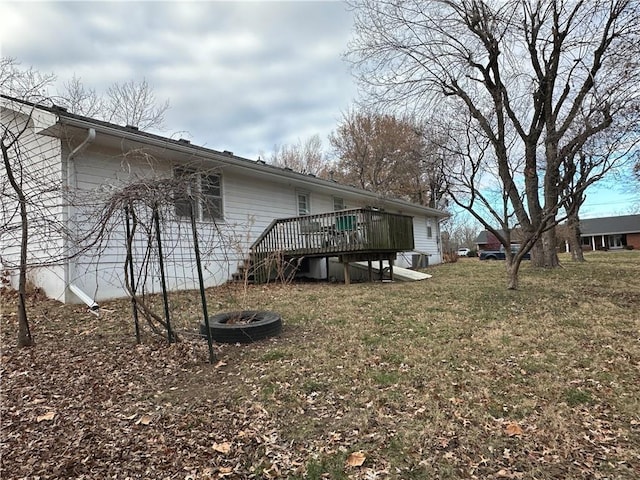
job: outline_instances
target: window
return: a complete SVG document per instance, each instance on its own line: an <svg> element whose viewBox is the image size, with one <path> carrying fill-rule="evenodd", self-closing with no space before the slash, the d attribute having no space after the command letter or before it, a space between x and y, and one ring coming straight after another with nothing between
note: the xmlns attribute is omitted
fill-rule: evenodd
<svg viewBox="0 0 640 480"><path fill-rule="evenodd" d="M298 215L301 216L311 214L310 209L309 194L304 192L298 192L297 197Z"/></svg>
<svg viewBox="0 0 640 480"><path fill-rule="evenodd" d="M589 237L582 237L581 240L581 244L584 246L591 246L591 238Z"/></svg>
<svg viewBox="0 0 640 480"><path fill-rule="evenodd" d="M182 168L174 168L174 178L181 180L176 187L175 200L174 200L176 216L190 218L191 205L194 201L195 209L195 218L199 220L219 220L223 218L222 203L221 175L216 174L207 174L201 173L195 170Z"/></svg>
<svg viewBox="0 0 640 480"><path fill-rule="evenodd" d="M333 197L333 210L336 211L342 210L346 209L344 199L339 197Z"/></svg>
<svg viewBox="0 0 640 480"><path fill-rule="evenodd" d="M222 219L222 199L220 179L220 175L200 175L202 197L201 208L202 219L209 220Z"/></svg>
<svg viewBox="0 0 640 480"><path fill-rule="evenodd" d="M180 182L175 187L174 198L175 210L176 216L190 218L191 204L194 195L197 190L195 172L180 168L174 168L174 178Z"/></svg>
<svg viewBox="0 0 640 480"><path fill-rule="evenodd" d="M432 229L432 225L431 220L427 220L427 236L428 238L432 238L433 234Z"/></svg>

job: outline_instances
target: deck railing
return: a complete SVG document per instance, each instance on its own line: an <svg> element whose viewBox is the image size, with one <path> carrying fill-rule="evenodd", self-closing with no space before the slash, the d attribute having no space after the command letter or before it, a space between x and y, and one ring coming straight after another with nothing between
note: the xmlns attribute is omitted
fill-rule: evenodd
<svg viewBox="0 0 640 480"><path fill-rule="evenodd" d="M370 208L362 208L288 218L275 219L251 247L251 252L254 262L261 262L271 255L276 254L288 257L324 257L358 253L373 253L411 251L414 247L413 226L412 217L404 215L390 213Z"/></svg>

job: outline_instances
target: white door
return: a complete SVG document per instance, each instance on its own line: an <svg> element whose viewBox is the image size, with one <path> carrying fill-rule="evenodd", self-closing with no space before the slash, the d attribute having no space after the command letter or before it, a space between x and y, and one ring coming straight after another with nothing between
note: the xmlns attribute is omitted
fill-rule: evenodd
<svg viewBox="0 0 640 480"><path fill-rule="evenodd" d="M615 249L616 248L622 248L622 236L620 235L610 235L608 238L609 248Z"/></svg>

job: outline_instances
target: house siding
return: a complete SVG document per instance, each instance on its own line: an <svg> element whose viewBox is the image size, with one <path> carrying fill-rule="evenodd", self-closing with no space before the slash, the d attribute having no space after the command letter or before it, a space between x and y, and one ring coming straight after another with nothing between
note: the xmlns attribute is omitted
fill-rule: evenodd
<svg viewBox="0 0 640 480"><path fill-rule="evenodd" d="M428 261L430 265L441 263L441 255L439 242L440 238L439 222L437 218L418 215L413 217L414 235L414 246L415 252L404 252L398 256L397 265L403 267L411 267L412 263L412 255L416 252L430 254ZM427 227L429 221L431 228L431 237L428 236Z"/></svg>
<svg viewBox="0 0 640 480"><path fill-rule="evenodd" d="M24 109L21 113L7 108L2 108L1 124L15 133L26 127L20 138L18 158L14 149L9 150L12 163L21 167L22 174L15 172L27 198L27 206L29 237L27 254L29 267L27 274L28 282L40 288L50 297L63 300L65 282L63 229L65 217L63 190L64 175L61 160L61 143L59 139L39 134L41 130L54 124L56 119L55 115ZM11 187L7 184L9 197L15 201L15 211L4 198L2 212L4 216L2 223L4 229L0 238L0 265L13 286L17 286L20 251L21 223L18 211L17 198L12 197ZM10 104L3 101L3 107Z"/></svg>
<svg viewBox="0 0 640 480"><path fill-rule="evenodd" d="M218 223L198 222L198 228L206 286L219 285L232 278L253 243L275 218L297 217L297 191L309 192L311 213L320 213L333 211L333 194L285 179L276 177L257 180L227 166L217 170L221 176L224 221ZM124 157L116 150L93 145L75 158L75 182L85 205L75 211L77 234L81 238L97 216L99 206L105 203L112 192L136 179L171 176L177 159L155 157L151 166L148 157ZM69 280L98 301L124 296L125 230L124 220L121 218L108 229L108 237L101 245L77 258L70 267ZM167 223L162 232L164 253L171 252L164 264L169 289L182 289L197 288L197 274L192 250L190 223L185 221ZM417 251L432 253L429 264L440 263L437 238L439 234L437 218L431 218L432 238L427 238L427 216L416 216L413 223ZM155 271L149 273L145 289L151 293L160 291L160 273ZM412 251L398 254L397 265L407 267L412 265ZM363 200L346 197L345 202L350 209L365 206ZM139 262L144 254L144 246L139 239L135 246L134 256Z"/></svg>
<svg viewBox="0 0 640 480"><path fill-rule="evenodd" d="M67 115L57 110L35 109L33 124L22 139L21 149L25 154L31 183L27 182L30 194L39 201L39 210L30 212L32 219L29 242L30 280L50 297L66 302L80 302L67 287L72 284L97 301L125 296L126 226L122 207L118 207L104 226L105 234L97 244L89 245L88 240L95 240L94 229L101 222L108 200L136 181L171 177L176 166L200 165L220 172L224 219L217 222L198 221L197 226L206 286L219 285L232 278L247 255L250 247L274 219L298 216L297 192L309 193L310 214L330 212L334 210L334 197L343 198L345 208L378 207L392 213L403 213L402 204L396 205L379 196L345 190L342 186L262 165L233 157L227 161L221 153L183 145L173 145L170 140L146 139L144 135L114 126L80 120L76 124L63 121ZM174 205L166 205L166 210L159 213L164 220L161 232L167 282L170 289L196 288L198 283L191 236L191 223L185 219L176 219ZM426 238L426 214L414 215L415 249L430 254L429 264L440 263L438 217L431 218L433 237ZM3 234L0 240L2 267L9 270L15 284L20 229L10 229L11 235ZM148 239L139 229L133 245L134 264L139 268L146 253ZM160 273L155 265L146 272L145 292L160 292ZM399 254L397 265L412 266L412 251ZM141 224L152 225L151 210L137 212ZM95 126L95 138L87 137L88 129ZM32 221L45 210L44 222ZM15 114L11 107L5 107L2 114ZM64 235L52 225L65 227ZM136 279L142 278L142 271L135 271ZM33 109L23 105L17 111Z"/></svg>

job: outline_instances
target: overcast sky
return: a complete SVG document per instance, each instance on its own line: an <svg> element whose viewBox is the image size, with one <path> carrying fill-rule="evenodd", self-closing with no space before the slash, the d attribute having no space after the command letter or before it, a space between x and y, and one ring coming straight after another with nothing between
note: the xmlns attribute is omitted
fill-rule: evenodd
<svg viewBox="0 0 640 480"><path fill-rule="evenodd" d="M168 99L171 106L166 115L164 135L188 138L195 144L219 150L231 150L237 155L251 159L271 152L275 145L292 144L318 133L328 151L328 136L336 127L341 116L355 101L357 93L348 64L341 59L351 35L352 17L345 4L337 1L311 2L300 1L278 2L121 2L15 2L0 0L0 48L2 56L14 57L26 67L32 66L44 73L55 73L61 83L76 75L88 86L102 92L113 82L140 81L145 77L160 100ZM640 195L631 188L617 185L615 180L589 191L587 203L582 211L584 217L627 214L630 206L640 203Z"/></svg>
<svg viewBox="0 0 640 480"><path fill-rule="evenodd" d="M112 83L146 79L153 88L158 99L170 99L170 108L166 116L166 135L181 132L194 143L219 150L230 150L238 155L254 159L261 153L269 153L276 144L292 144L318 133L328 149L327 137L357 95L348 64L341 58L351 34L351 14L341 2L47 2L1 2L0 6L2 56L14 57L25 66L32 66L44 73L55 73L61 83L76 75L87 86L103 92Z"/></svg>

